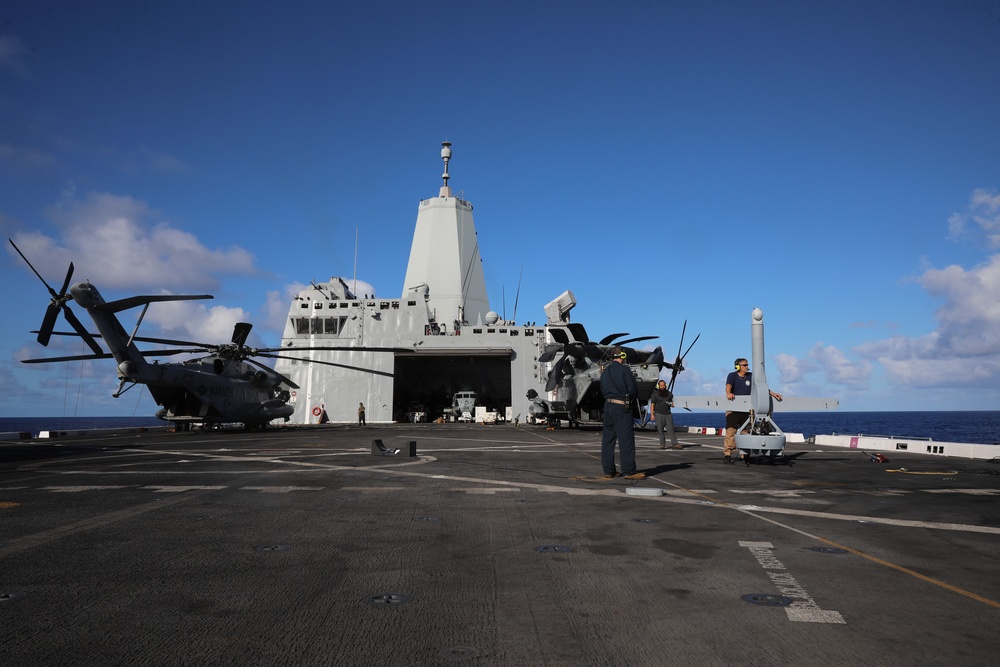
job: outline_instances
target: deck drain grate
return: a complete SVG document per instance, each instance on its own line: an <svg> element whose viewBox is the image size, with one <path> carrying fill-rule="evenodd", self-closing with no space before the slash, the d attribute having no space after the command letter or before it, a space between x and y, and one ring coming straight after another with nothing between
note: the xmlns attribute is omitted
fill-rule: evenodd
<svg viewBox="0 0 1000 667"><path fill-rule="evenodd" d="M572 551L571 547L560 545L543 545L535 548L536 552L547 553L567 553Z"/></svg>
<svg viewBox="0 0 1000 667"><path fill-rule="evenodd" d="M768 594L749 594L742 596L743 600L756 605L765 606L778 606L787 607L793 603L792 599L784 596Z"/></svg>
<svg viewBox="0 0 1000 667"><path fill-rule="evenodd" d="M267 552L286 551L290 549L290 545L282 545L267 545L258 547L258 551Z"/></svg>
<svg viewBox="0 0 1000 667"><path fill-rule="evenodd" d="M820 553L833 554L843 554L850 553L846 550L841 548L833 547L816 546L814 547L810 547L809 550Z"/></svg>
<svg viewBox="0 0 1000 667"><path fill-rule="evenodd" d="M407 603L410 597L404 594L392 593L385 593L365 597L364 601L370 604L381 606L390 606Z"/></svg>
<svg viewBox="0 0 1000 667"><path fill-rule="evenodd" d="M469 647L458 646L445 649L439 652L438 656L445 660L452 661L463 661L479 657L479 652L473 648Z"/></svg>

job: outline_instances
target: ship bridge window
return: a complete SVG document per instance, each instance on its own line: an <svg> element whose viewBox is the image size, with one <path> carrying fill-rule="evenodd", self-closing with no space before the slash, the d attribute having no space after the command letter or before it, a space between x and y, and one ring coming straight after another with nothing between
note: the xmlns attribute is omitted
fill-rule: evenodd
<svg viewBox="0 0 1000 667"><path fill-rule="evenodd" d="M337 318L326 318L325 333L330 334L339 334L344 328L347 318L345 317L341 317Z"/></svg>
<svg viewBox="0 0 1000 667"><path fill-rule="evenodd" d="M398 301L393 301L391 305L392 308L395 309L399 309L400 304L399 303Z"/></svg>
<svg viewBox="0 0 1000 667"><path fill-rule="evenodd" d="M294 325L296 334L301 335L337 335L342 331L347 321L347 317L324 317L322 318L293 318Z"/></svg>
<svg viewBox="0 0 1000 667"><path fill-rule="evenodd" d="M314 309L322 309L323 307L323 303L321 302L317 302L315 303L314 304Z"/></svg>
<svg viewBox="0 0 1000 667"><path fill-rule="evenodd" d="M383 310L389 309L389 302L380 302L379 307L382 311Z"/></svg>
<svg viewBox="0 0 1000 667"><path fill-rule="evenodd" d="M508 332L506 328L501 328L500 330L499 328L499 333L503 334Z"/></svg>
<svg viewBox="0 0 1000 667"><path fill-rule="evenodd" d="M491 334L496 332L495 328L488 328L486 332Z"/></svg>
<svg viewBox="0 0 1000 667"><path fill-rule="evenodd" d="M510 330L510 335L513 336L518 336L520 332L519 331L518 329L514 329Z"/></svg>
<svg viewBox="0 0 1000 667"><path fill-rule="evenodd" d="M343 302L339 304L340 309L341 308L346 308L350 305L348 303L344 302Z"/></svg>
<svg viewBox="0 0 1000 667"><path fill-rule="evenodd" d="M483 330L480 328L474 328L473 331L474 334L482 334Z"/></svg>
<svg viewBox="0 0 1000 667"><path fill-rule="evenodd" d="M416 301L410 300L411 301L407 301L407 305L412 307L416 305Z"/></svg>
<svg viewBox="0 0 1000 667"><path fill-rule="evenodd" d="M300 304L300 308L303 309L307 309L309 308L309 304L305 302L304 302Z"/></svg>
<svg viewBox="0 0 1000 667"><path fill-rule="evenodd" d="M534 329L525 329L525 336L533 336L536 334L535 333Z"/></svg>

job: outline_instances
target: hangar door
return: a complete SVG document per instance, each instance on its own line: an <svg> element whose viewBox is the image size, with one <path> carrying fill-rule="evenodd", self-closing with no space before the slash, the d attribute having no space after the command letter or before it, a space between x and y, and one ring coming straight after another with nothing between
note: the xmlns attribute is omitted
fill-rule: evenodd
<svg viewBox="0 0 1000 667"><path fill-rule="evenodd" d="M488 352L480 350L457 351L453 350L442 350L409 355L397 354L394 360L393 420L405 422L405 416L412 406L422 406L431 420L438 418L444 409L452 404L452 396L458 391L474 391L477 395L477 405L483 405L489 409L502 411L506 406L511 405L511 350Z"/></svg>

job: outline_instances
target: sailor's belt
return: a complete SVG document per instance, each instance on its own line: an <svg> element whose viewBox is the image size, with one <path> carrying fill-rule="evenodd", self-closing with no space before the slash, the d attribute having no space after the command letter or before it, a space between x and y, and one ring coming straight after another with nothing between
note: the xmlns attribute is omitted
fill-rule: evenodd
<svg viewBox="0 0 1000 667"><path fill-rule="evenodd" d="M627 404L624 400L609 398L606 401L606 402L618 404L623 405Z"/></svg>

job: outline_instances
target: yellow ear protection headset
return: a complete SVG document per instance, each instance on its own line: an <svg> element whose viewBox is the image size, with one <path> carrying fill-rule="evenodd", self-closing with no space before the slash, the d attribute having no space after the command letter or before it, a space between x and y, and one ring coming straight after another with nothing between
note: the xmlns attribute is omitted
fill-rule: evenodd
<svg viewBox="0 0 1000 667"><path fill-rule="evenodd" d="M618 355L621 360L626 360L627 356L627 354L623 351Z"/></svg>
<svg viewBox="0 0 1000 667"><path fill-rule="evenodd" d="M734 360L734 368L735 370L739 370L741 366L740 362L742 358L741 358Z"/></svg>

